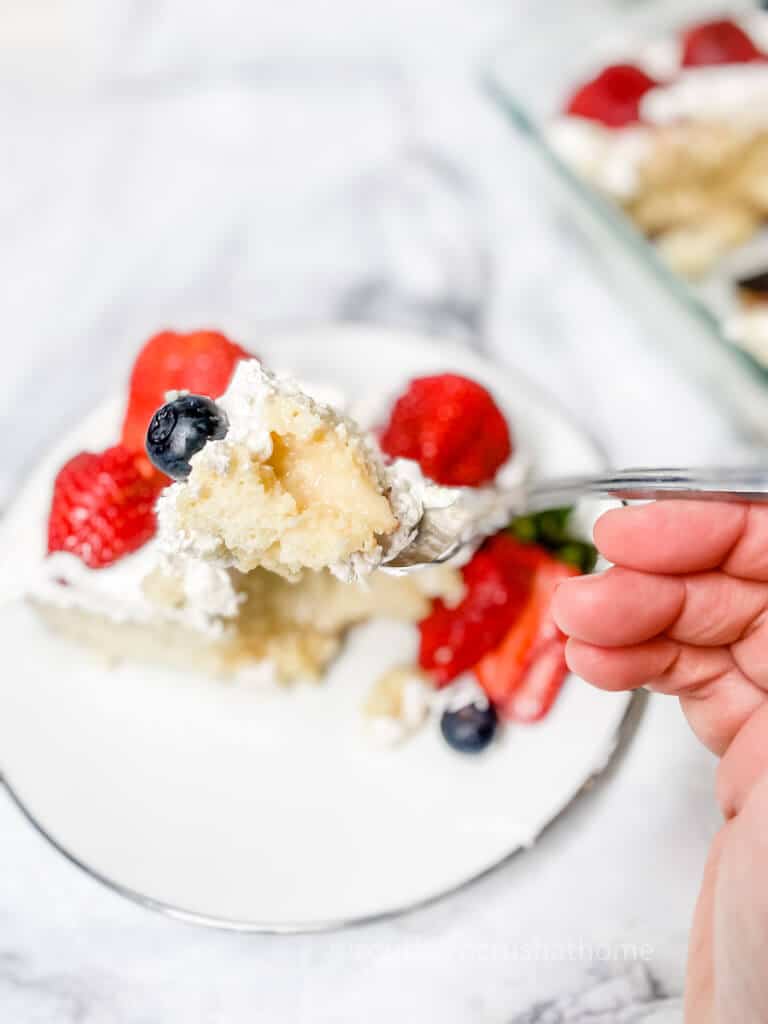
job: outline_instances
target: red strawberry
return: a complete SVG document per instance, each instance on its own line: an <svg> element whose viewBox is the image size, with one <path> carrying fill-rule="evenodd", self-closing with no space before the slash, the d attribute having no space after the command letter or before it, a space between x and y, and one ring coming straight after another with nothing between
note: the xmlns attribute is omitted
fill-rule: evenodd
<svg viewBox="0 0 768 1024"><path fill-rule="evenodd" d="M166 391L184 390L214 398L220 397L226 390L238 361L251 358L249 353L220 333L212 331L198 331L187 334L164 331L154 336L145 344L134 365L130 383L130 395L122 432L122 442L130 450L143 453L147 428L154 412L164 404Z"/></svg>
<svg viewBox="0 0 768 1024"><path fill-rule="evenodd" d="M393 457L404 457L417 461L426 475L439 483L456 486L476 486L490 481L513 451L508 427L503 415L486 389L472 380L455 374L444 374L414 379L395 405L380 440L383 451Z"/></svg>
<svg viewBox="0 0 768 1024"><path fill-rule="evenodd" d="M439 687L445 685L462 672L469 669L499 644L525 605L530 589L534 570L529 553L532 549L522 545L508 534L499 534L484 545L462 571L467 590L462 602L455 608L448 608L442 600L436 600L429 616L420 623L420 666L431 675Z"/></svg>
<svg viewBox="0 0 768 1024"><path fill-rule="evenodd" d="M635 65L617 64L606 68L595 78L585 84L574 93L566 107L566 113L596 121L612 128L620 128L640 120L640 101L645 94L658 83Z"/></svg>
<svg viewBox="0 0 768 1024"><path fill-rule="evenodd" d="M682 65L686 67L745 63L764 60L765 56L758 48L748 34L738 25L731 20L723 19L698 24L691 27L684 33L682 41L683 48Z"/></svg>
<svg viewBox="0 0 768 1024"><path fill-rule="evenodd" d="M550 709L567 675L565 656L565 637L559 630L550 614L550 607L555 588L562 580L579 574L579 569L555 560L543 552L528 601L523 611L499 646L484 657L475 667L475 673L481 685L501 716L510 720L533 722L545 716Z"/></svg>
<svg viewBox="0 0 768 1024"><path fill-rule="evenodd" d="M92 569L105 567L140 547L152 537L156 529L155 500L164 483L163 478L144 469L143 460L120 444L100 453L83 452L70 459L60 470L55 482L48 529L48 552L67 551L77 556Z"/></svg>

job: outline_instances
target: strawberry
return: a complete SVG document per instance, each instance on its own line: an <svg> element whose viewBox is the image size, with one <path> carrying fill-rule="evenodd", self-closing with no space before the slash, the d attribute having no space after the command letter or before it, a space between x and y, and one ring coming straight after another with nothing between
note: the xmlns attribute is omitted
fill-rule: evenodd
<svg viewBox="0 0 768 1024"><path fill-rule="evenodd" d="M528 598L535 567L531 553L536 549L522 545L508 534L499 534L484 544L462 571L467 592L458 606L450 608L441 600L435 600L431 613L420 624L420 641L419 664L439 686L446 685L462 672L469 669L499 644L525 605Z"/></svg>
<svg viewBox="0 0 768 1024"><path fill-rule="evenodd" d="M618 64L607 67L597 76L579 88L573 95L566 106L566 113L599 122L610 128L620 128L640 120L640 102L645 93L657 85L656 81L639 68L630 64Z"/></svg>
<svg viewBox="0 0 768 1024"><path fill-rule="evenodd" d="M198 331L186 334L164 331L154 336L146 343L136 359L131 376L129 400L122 431L122 442L129 450L143 453L148 425L155 411L164 404L166 392L173 390L185 390L216 399L226 390L238 361L252 357L246 350L216 331Z"/></svg>
<svg viewBox="0 0 768 1024"><path fill-rule="evenodd" d="M476 677L501 716L507 719L523 722L534 722L545 716L550 709L567 675L565 656L565 636L559 631L550 612L551 601L556 587L563 580L580 573L577 568L558 561L542 552L530 595L524 609L499 646L486 655L475 667Z"/></svg>
<svg viewBox="0 0 768 1024"><path fill-rule="evenodd" d="M750 37L739 25L728 19L699 23L691 27L682 36L682 65L686 67L719 65L751 62L764 60L765 56L758 48Z"/></svg>
<svg viewBox="0 0 768 1024"><path fill-rule="evenodd" d="M109 565L140 547L152 537L156 529L155 500L164 483L162 476L145 470L142 459L120 444L101 453L83 452L70 459L59 472L55 481L48 530L48 552L65 551L77 556L93 570Z"/></svg>
<svg viewBox="0 0 768 1024"><path fill-rule="evenodd" d="M489 482L513 451L508 425L487 389L471 380L453 373L412 379L407 390L396 402L380 439L382 450L391 457L404 457L417 461L426 475L438 483L455 486L476 486Z"/></svg>

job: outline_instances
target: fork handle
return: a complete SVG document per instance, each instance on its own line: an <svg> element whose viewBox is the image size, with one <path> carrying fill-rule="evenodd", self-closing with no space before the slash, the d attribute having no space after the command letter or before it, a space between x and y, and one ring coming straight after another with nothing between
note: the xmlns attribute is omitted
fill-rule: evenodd
<svg viewBox="0 0 768 1024"><path fill-rule="evenodd" d="M526 510L533 512L551 507L570 504L579 497L636 500L657 500L662 499L768 501L768 465L736 468L645 468L614 471L602 476L568 477L530 484L526 498Z"/></svg>

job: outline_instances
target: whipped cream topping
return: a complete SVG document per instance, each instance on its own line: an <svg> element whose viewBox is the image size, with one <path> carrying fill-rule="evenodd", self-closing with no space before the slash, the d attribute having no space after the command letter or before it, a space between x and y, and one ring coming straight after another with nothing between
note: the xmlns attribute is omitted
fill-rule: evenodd
<svg viewBox="0 0 768 1024"><path fill-rule="evenodd" d="M655 125L666 125L683 120L737 120L749 124L768 125L768 64L755 63L747 64L685 68L674 81L650 90L642 99L640 109L643 120Z"/></svg>
<svg viewBox="0 0 768 1024"><path fill-rule="evenodd" d="M146 579L162 562L157 542L153 540L137 551L104 568L90 569L75 555L65 552L56 552L46 557L26 584L25 591L28 597L60 608L73 609L109 618L112 622L155 625L170 621L216 638L223 636L227 621L236 618L241 600L226 571L200 561L188 560L178 581L183 595L183 603L178 607L161 606L149 598L144 589Z"/></svg>
<svg viewBox="0 0 768 1024"><path fill-rule="evenodd" d="M654 129L684 120L739 121L750 127L768 125L768 64L759 63L686 68L681 66L682 52L680 38L672 35L651 40L625 41L616 51L605 55L603 65L626 60L636 64L660 83L641 99L640 112L643 123L614 130L584 118L563 115L553 119L546 129L548 141L562 159L601 191L618 200L630 199L637 192L639 169L651 153ZM735 20L761 48L768 50L768 13L753 12Z"/></svg>
<svg viewBox="0 0 768 1024"><path fill-rule="evenodd" d="M364 727L369 738L375 746L385 748L398 746L422 727L430 714L436 691L415 666L410 669L402 670L397 708L387 713L364 713L363 718ZM399 674L396 669L393 674Z"/></svg>
<svg viewBox="0 0 768 1024"><path fill-rule="evenodd" d="M739 311L725 321L724 332L728 339L751 354L759 361L764 364L768 363L768 308L758 306Z"/></svg>
<svg viewBox="0 0 768 1024"><path fill-rule="evenodd" d="M571 117L560 117L547 128L548 140L561 159L602 191L619 200L630 198L636 192L638 185L639 169L649 156L652 148L652 131L640 125L618 131L583 118Z"/></svg>

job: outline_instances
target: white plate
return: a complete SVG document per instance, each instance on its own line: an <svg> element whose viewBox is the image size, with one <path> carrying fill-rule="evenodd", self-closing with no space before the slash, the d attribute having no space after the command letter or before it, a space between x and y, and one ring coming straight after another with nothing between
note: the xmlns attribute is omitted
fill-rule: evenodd
<svg viewBox="0 0 768 1024"><path fill-rule="evenodd" d="M324 684L266 696L250 688L126 664L110 671L86 653L47 634L28 609L15 603L0 618L4 671L0 691L0 767L11 792L35 824L68 856L104 882L148 904L205 923L258 930L293 930L329 927L408 909L473 879L532 841L609 759L628 705L627 696L603 694L571 678L551 715L538 726L510 728L497 746L476 759L452 753L432 726L401 748L381 751L368 743L358 714L362 696L381 671L413 654L415 629L383 622L357 629ZM597 470L602 462L592 443L519 376L450 345L364 327L334 327L257 340L256 347L272 363L359 397L396 389L411 375L451 369L485 382L517 424L518 437L531 452L539 474ZM19 497L0 534L0 551L7 573L40 555L51 479L66 454L111 443L114 436L94 436L94 422L83 424L44 463Z"/></svg>

